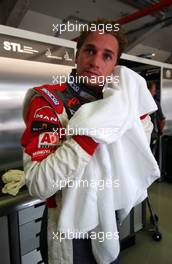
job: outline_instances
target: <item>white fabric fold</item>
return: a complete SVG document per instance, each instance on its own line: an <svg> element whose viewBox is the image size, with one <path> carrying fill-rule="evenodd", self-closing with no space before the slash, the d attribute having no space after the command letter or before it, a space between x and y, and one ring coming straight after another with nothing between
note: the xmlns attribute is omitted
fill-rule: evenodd
<svg viewBox="0 0 172 264"><path fill-rule="evenodd" d="M70 120L68 125L68 129L75 131L75 134L84 134L92 137L96 141L100 143L96 151L83 174L82 173L72 187L65 188L62 193L62 208L58 224L58 230L65 233L70 233L77 238L78 232L103 232L105 236L104 242L99 242L98 238L92 240L93 253L98 264L108 264L117 258L119 251L119 242L116 235L117 229L115 215L115 210L119 211L120 219L121 223L133 207L145 199L147 195L147 189L160 175L158 166L152 154L142 125L140 120L140 116L148 113L151 113L157 109L156 105L146 86L145 80L139 75L133 71L123 66L117 66L114 71L114 75L119 75L119 85L113 83L106 85L103 95L103 99L83 105L79 109ZM107 233L112 235L110 239L106 237ZM88 187L83 186L83 182L87 182ZM100 183L105 185L105 188L100 188Z"/></svg>

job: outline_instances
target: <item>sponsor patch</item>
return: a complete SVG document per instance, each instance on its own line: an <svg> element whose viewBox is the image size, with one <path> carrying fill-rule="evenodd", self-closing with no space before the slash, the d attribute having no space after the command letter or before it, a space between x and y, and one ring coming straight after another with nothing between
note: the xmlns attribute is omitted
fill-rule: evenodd
<svg viewBox="0 0 172 264"><path fill-rule="evenodd" d="M37 121L33 121L31 127L31 131L33 132L37 132L52 131L57 131L58 134L59 126L58 124L48 123L50 122Z"/></svg>
<svg viewBox="0 0 172 264"><path fill-rule="evenodd" d="M34 132L54 131L58 131L58 130L60 126L60 122L58 117L54 111L50 106L43 106L35 111L33 119L31 126L31 131Z"/></svg>
<svg viewBox="0 0 172 264"><path fill-rule="evenodd" d="M59 143L59 137L57 133L49 132L45 132L43 133L42 133L39 135L38 148L56 147L57 147L57 146Z"/></svg>
<svg viewBox="0 0 172 264"><path fill-rule="evenodd" d="M49 154L52 152L49 150L40 150L35 152L31 155L34 157L34 158L38 156L44 156Z"/></svg>
<svg viewBox="0 0 172 264"><path fill-rule="evenodd" d="M78 98L72 97L74 98L69 99L68 102L68 106L71 107L73 105L80 105L80 102Z"/></svg>
<svg viewBox="0 0 172 264"><path fill-rule="evenodd" d="M34 117L36 119L40 119L46 121L57 122L58 121L58 117L57 116L53 117L55 116L50 116L43 114L36 113Z"/></svg>
<svg viewBox="0 0 172 264"><path fill-rule="evenodd" d="M59 105L59 101L58 100L48 89L44 88L40 89L47 95L54 104L55 106Z"/></svg>
<svg viewBox="0 0 172 264"><path fill-rule="evenodd" d="M47 157L51 152L52 154L52 149L48 148L50 149L44 149L38 150L32 153L32 161L40 161Z"/></svg>
<svg viewBox="0 0 172 264"><path fill-rule="evenodd" d="M34 120L42 120L46 122L47 121L56 123L60 121L59 120L58 116L57 116L52 108L48 106L43 106L45 107L42 107L36 110L34 114Z"/></svg>

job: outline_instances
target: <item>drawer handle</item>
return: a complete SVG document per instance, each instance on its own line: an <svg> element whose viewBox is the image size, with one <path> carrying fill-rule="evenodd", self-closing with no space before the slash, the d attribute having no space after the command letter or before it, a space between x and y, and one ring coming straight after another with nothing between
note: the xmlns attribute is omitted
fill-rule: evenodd
<svg viewBox="0 0 172 264"><path fill-rule="evenodd" d="M44 203L46 202L42 202L33 206L36 208L39 207L46 204Z"/></svg>
<svg viewBox="0 0 172 264"><path fill-rule="evenodd" d="M41 232L37 233L36 232L36 237L40 236L40 234Z"/></svg>
<svg viewBox="0 0 172 264"><path fill-rule="evenodd" d="M42 221L42 217L35 219L35 223Z"/></svg>

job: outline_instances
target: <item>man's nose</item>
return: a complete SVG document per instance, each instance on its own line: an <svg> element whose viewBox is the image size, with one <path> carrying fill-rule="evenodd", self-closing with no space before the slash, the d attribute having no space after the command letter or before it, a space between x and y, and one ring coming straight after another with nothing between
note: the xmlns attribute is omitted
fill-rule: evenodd
<svg viewBox="0 0 172 264"><path fill-rule="evenodd" d="M98 54L96 54L93 56L92 57L90 60L90 65L93 67L99 68L100 66L102 61L100 60L102 60L100 55Z"/></svg>

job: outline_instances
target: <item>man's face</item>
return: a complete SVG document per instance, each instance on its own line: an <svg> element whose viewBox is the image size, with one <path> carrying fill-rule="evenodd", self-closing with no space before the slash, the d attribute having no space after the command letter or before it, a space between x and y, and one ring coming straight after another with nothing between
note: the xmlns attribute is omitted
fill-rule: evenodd
<svg viewBox="0 0 172 264"><path fill-rule="evenodd" d="M151 87L150 91L153 97L156 95L156 84L153 83Z"/></svg>
<svg viewBox="0 0 172 264"><path fill-rule="evenodd" d="M82 76L87 78L84 78L84 83L90 86L102 86L102 78L106 79L107 76L110 76L117 62L118 52L118 42L116 38L110 34L106 33L102 34L99 34L99 32L92 32L86 37L85 41L78 52L76 56L76 60L77 66L76 70L78 75Z"/></svg>

